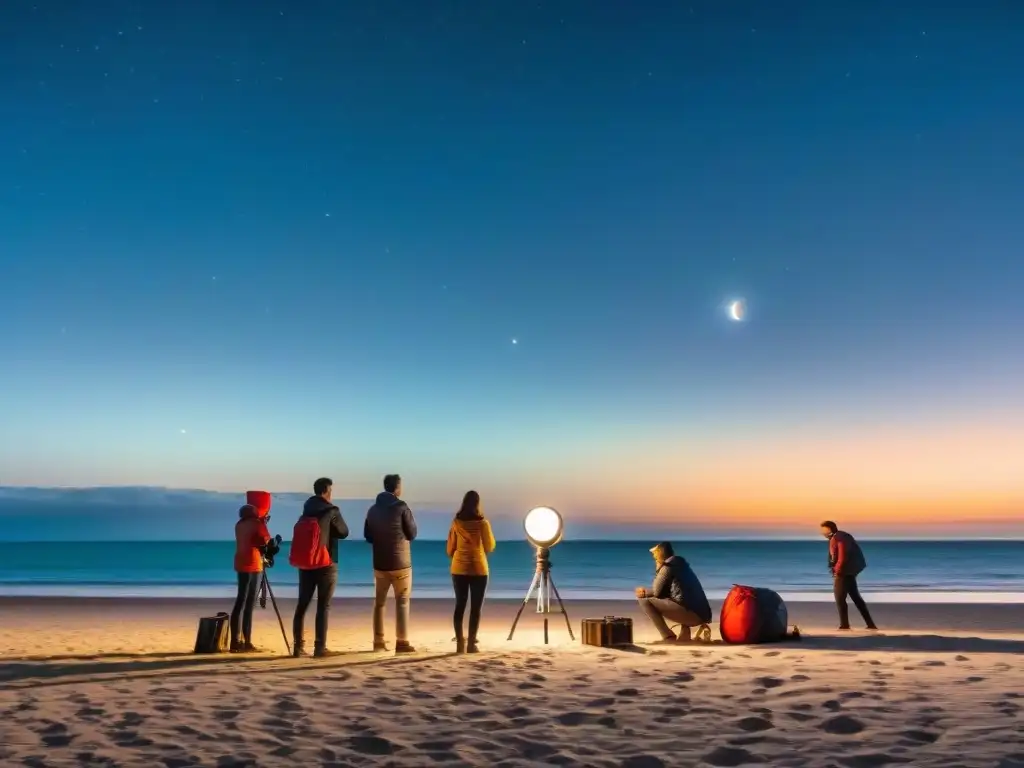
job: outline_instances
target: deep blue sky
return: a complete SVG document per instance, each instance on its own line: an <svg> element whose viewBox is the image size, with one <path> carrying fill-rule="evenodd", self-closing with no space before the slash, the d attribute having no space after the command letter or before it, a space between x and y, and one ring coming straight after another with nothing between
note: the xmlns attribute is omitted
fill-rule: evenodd
<svg viewBox="0 0 1024 768"><path fill-rule="evenodd" d="M0 16L0 484L149 484L191 488L303 490L318 474L332 474L346 496L372 496L384 471L402 471L411 498L447 501L476 486L496 509L551 502L595 518L628 505L633 516L743 520L770 528L781 509L801 520L845 499L865 523L932 514L998 526L1020 511L1024 490L1024 255L1024 5L1014 2L639 2L158 3L6 1ZM740 296L749 304L745 323L728 323L723 303Z"/></svg>

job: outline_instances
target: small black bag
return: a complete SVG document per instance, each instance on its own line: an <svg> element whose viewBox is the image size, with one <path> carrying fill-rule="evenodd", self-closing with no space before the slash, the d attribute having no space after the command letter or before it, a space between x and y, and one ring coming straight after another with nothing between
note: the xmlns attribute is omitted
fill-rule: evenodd
<svg viewBox="0 0 1024 768"><path fill-rule="evenodd" d="M228 653L230 641L229 615L223 611L214 616L200 618L195 644L194 653L200 654Z"/></svg>
<svg viewBox="0 0 1024 768"><path fill-rule="evenodd" d="M582 620L581 635L583 644L599 647L613 648L633 645L633 623L631 618L607 616L601 619L586 619Z"/></svg>

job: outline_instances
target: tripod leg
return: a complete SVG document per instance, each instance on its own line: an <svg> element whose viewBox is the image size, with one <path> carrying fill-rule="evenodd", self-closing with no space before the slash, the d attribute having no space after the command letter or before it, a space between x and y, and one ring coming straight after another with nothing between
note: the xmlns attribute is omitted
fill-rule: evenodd
<svg viewBox="0 0 1024 768"><path fill-rule="evenodd" d="M523 602L519 608L514 620L507 640L512 640L514 632L525 607L529 602L532 596L534 590L537 586L540 575L538 571L534 576Z"/></svg>
<svg viewBox="0 0 1024 768"><path fill-rule="evenodd" d="M279 623L279 624L289 657L292 652L283 621L277 604L271 588L270 583L264 570L263 579L263 584L269 596Z"/></svg>
<svg viewBox="0 0 1024 768"><path fill-rule="evenodd" d="M554 579L550 579L550 586L554 593L559 606L562 613L565 618L570 639L574 641L575 639L569 618L567 612L553 580Z"/></svg>
<svg viewBox="0 0 1024 768"><path fill-rule="evenodd" d="M550 575L546 570L542 575L541 587L539 599L539 603L543 608L543 615L544 643L546 646L549 642L549 595Z"/></svg>

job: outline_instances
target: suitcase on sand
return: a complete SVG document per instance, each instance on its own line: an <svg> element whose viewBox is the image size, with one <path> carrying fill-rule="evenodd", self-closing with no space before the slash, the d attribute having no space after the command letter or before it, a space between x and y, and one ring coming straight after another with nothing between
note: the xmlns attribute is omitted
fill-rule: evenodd
<svg viewBox="0 0 1024 768"><path fill-rule="evenodd" d="M230 640L229 614L221 612L214 616L200 618L195 644L194 653L201 654L225 653L229 651Z"/></svg>
<svg viewBox="0 0 1024 768"><path fill-rule="evenodd" d="M633 623L631 618L607 616L600 619L586 619L582 620L581 635L583 644L599 647L611 648L629 646L633 645Z"/></svg>

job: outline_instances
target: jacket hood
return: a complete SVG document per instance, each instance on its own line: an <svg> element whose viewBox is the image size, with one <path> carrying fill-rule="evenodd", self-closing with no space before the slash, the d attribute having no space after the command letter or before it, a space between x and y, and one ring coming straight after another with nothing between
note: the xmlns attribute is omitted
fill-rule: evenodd
<svg viewBox="0 0 1024 768"><path fill-rule="evenodd" d="M251 490L246 492L246 502L255 508L258 517L265 517L270 511L272 504L272 497L269 492L258 490Z"/></svg>
<svg viewBox="0 0 1024 768"><path fill-rule="evenodd" d="M377 495L375 503L380 506L389 507L404 503L400 498L389 492L382 492Z"/></svg>
<svg viewBox="0 0 1024 768"><path fill-rule="evenodd" d="M240 520L252 519L256 519L258 515L257 509L251 504L244 504L239 510L239 516Z"/></svg>
<svg viewBox="0 0 1024 768"><path fill-rule="evenodd" d="M303 516L319 516L333 509L338 509L337 506L326 500L320 496L310 496L304 504L303 511Z"/></svg>

